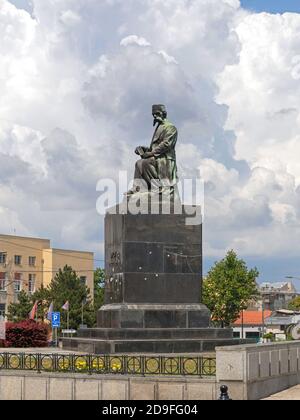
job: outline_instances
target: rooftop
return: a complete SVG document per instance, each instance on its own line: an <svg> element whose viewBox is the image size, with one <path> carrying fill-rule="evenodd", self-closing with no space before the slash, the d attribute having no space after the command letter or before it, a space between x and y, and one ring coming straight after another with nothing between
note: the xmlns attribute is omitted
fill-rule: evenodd
<svg viewBox="0 0 300 420"><path fill-rule="evenodd" d="M50 242L50 240L46 238L27 237L20 236L14 235L12 235L0 234L0 240L4 238L5 239L12 240L12 241L16 239L17 240L19 239L24 240L28 240L41 241L45 242L46 241Z"/></svg>
<svg viewBox="0 0 300 420"><path fill-rule="evenodd" d="M246 325L262 325L263 323L263 312L261 311L245 311L241 314L239 319L234 323L235 326L239 326L243 324ZM265 319L271 316L272 312L268 310L264 310L264 317Z"/></svg>
<svg viewBox="0 0 300 420"><path fill-rule="evenodd" d="M284 281L282 282L276 282L272 283L268 282L265 282L260 285L260 291L263 292L273 292L271 291L280 292L291 293L295 293L297 292L295 287L293 283L292 282Z"/></svg>

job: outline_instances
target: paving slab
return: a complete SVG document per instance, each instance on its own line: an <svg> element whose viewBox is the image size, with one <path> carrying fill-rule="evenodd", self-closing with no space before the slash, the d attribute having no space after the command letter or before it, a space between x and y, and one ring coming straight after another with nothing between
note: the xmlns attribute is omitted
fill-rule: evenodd
<svg viewBox="0 0 300 420"><path fill-rule="evenodd" d="M265 399L266 400L300 400L300 385L297 386L274 395L270 397Z"/></svg>

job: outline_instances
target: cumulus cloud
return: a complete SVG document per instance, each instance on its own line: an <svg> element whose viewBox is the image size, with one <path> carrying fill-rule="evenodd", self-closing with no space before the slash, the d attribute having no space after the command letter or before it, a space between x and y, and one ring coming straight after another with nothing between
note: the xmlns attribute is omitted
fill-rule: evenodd
<svg viewBox="0 0 300 420"><path fill-rule="evenodd" d="M132 174L135 158L133 151L137 144L149 144L152 134L151 104L158 102L167 104L170 117L179 128L178 161L181 176L203 176L206 192L205 249L208 256L223 256L226 249L233 247L246 256L299 253L298 234L299 228L300 166L297 158L299 145L299 81L297 77L299 48L300 16L296 14L274 15L249 13L241 9L239 0L111 0L107 1L89 0L32 0L33 14L17 8L7 0L0 0L0 119L0 189L1 230L10 233L16 228L18 233L53 237L60 246L77 247L97 251L99 257L103 248L101 232L103 222L96 212L96 184L99 178L116 178L118 170L127 170ZM283 252L280 238L287 241Z"/></svg>
<svg viewBox="0 0 300 420"><path fill-rule="evenodd" d="M235 158L245 160L251 169L251 174L243 190L240 194L247 199L253 199L257 196L264 197L269 209L270 225L264 240L265 250L260 245L256 252L265 253L285 253L292 256L300 252L296 244L299 233L299 193L300 169L298 160L299 138L299 123L300 111L297 98L299 94L299 83L295 77L296 57L299 51L300 15L296 14L272 15L264 13L247 15L237 22L236 31L242 47L239 62L226 68L219 77L219 91L218 102L228 104L228 116L226 128L236 133ZM257 245L257 241L253 236L261 235L263 231L263 218L259 218L252 233L252 237L248 238L248 249ZM282 233L282 240L277 239L280 229Z"/></svg>
<svg viewBox="0 0 300 420"><path fill-rule="evenodd" d="M151 46L151 45L145 38L136 36L137 35L132 35L122 39L120 44L121 46L136 45L143 47Z"/></svg>

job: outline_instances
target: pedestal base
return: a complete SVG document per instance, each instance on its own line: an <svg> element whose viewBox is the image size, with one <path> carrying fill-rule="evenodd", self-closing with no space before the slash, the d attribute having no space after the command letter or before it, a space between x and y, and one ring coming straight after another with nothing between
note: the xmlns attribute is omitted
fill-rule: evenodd
<svg viewBox="0 0 300 420"><path fill-rule="evenodd" d="M103 354L117 354L150 353L154 354L163 353L196 353L213 352L217 346L241 345L245 341L233 339L232 329L220 329L210 328L210 312L203 304L145 305L114 304L105 306L98 311L98 328L80 330L76 339L63 339L64 349L86 353Z"/></svg>
<svg viewBox="0 0 300 420"><path fill-rule="evenodd" d="M139 328L137 329L160 328L208 328L210 325L210 312L205 305L199 304L139 304L125 304L120 304L106 305L99 310L97 324L99 328Z"/></svg>
<svg viewBox="0 0 300 420"><path fill-rule="evenodd" d="M95 329L79 330L79 338L67 339L63 339L63 348L72 351L95 354L142 354L146 353L153 354L185 354L214 352L216 347L245 344L246 340L232 339L232 329L211 329L213 328L199 329L196 328L192 329Z"/></svg>

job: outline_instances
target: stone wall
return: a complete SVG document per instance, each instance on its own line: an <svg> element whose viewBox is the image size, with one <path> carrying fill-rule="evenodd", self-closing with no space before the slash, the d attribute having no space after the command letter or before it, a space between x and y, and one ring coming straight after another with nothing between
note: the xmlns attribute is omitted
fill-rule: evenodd
<svg viewBox="0 0 300 420"><path fill-rule="evenodd" d="M300 384L300 341L258 345L248 345L217 348L217 378L178 377L158 376L139 377L135 376L105 375L57 374L14 371L0 371L0 400L104 400L108 401L115 400L123 401L130 400L150 400L154 401L167 400L177 401L202 400L216 400L219 396L220 384L228 385L230 397L234 400L256 400L263 399L296 385Z"/></svg>
<svg viewBox="0 0 300 420"><path fill-rule="evenodd" d="M185 400L212 400L216 399L217 391L215 379L184 378L158 377L127 377L94 375L96 376L63 374L43 374L23 372L6 372L2 371L0 375L0 400L101 400L105 401L117 400L121 401L132 400L176 400L180 401Z"/></svg>
<svg viewBox="0 0 300 420"><path fill-rule="evenodd" d="M300 384L300 342L286 342L261 345L252 345L217 348L217 379L218 383L225 383L229 387L231 397L235 400L259 400L294 386Z"/></svg>

